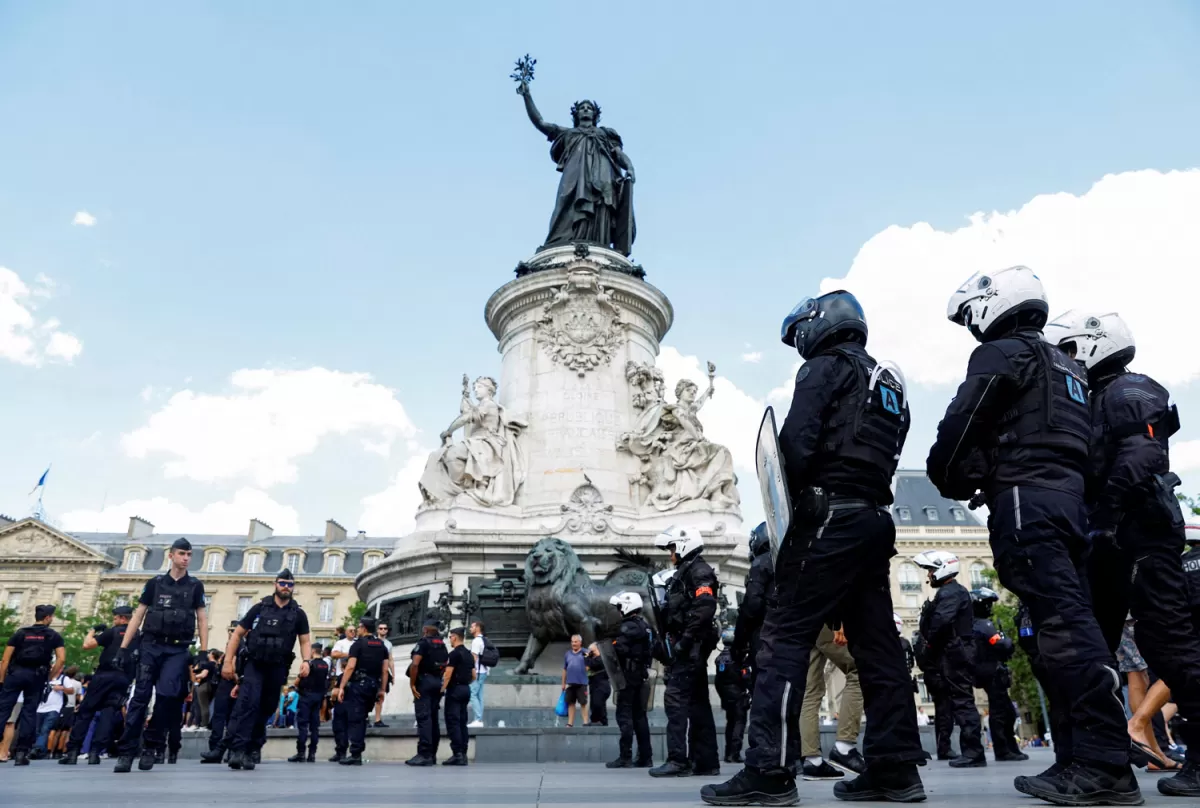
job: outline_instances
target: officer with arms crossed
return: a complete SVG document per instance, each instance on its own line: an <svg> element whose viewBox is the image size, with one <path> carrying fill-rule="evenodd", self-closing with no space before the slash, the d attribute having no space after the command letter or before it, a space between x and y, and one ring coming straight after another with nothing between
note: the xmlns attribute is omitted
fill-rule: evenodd
<svg viewBox="0 0 1200 808"><path fill-rule="evenodd" d="M369 712L377 702L382 702L386 693L387 677L391 669L390 652L384 640L376 636L377 620L373 617L365 615L359 621L357 638L351 646L342 676L333 693L334 700L345 705L349 753L338 761L342 765L362 765L362 755L365 750L365 736Z"/></svg>
<svg viewBox="0 0 1200 808"><path fill-rule="evenodd" d="M999 594L986 586L970 591L974 617L973 626L975 650L974 684L987 693L989 708L989 725L995 758L998 762L1009 761L1015 762L1028 760L1028 756L1020 751L1015 738L1017 715L1008 691L1012 681L1009 669L1005 663L1014 655L1014 644L992 621L993 606L999 599Z"/></svg>
<svg viewBox="0 0 1200 808"><path fill-rule="evenodd" d="M1093 440L1087 490L1092 545L1091 573L1093 590L1104 595L1094 600L1094 609L1110 651L1116 651L1127 613L1137 619L1137 645L1152 670L1166 683L1182 717L1180 732L1188 751L1183 770L1173 778L1158 780L1158 791L1171 796L1200 796L1200 649L1190 607L1186 577L1179 560L1185 545L1185 521L1174 491L1180 479L1170 471L1169 439L1179 428L1179 416L1167 390L1150 377L1127 369L1135 355L1135 342L1128 327L1117 313L1068 312L1045 327L1046 339L1073 354L1087 370L1092 389L1091 418Z"/></svg>
<svg viewBox="0 0 1200 808"><path fill-rule="evenodd" d="M140 658L133 695L128 704L115 772L124 773L131 771L133 757L142 745L142 734L151 695L155 700L155 711L149 727L145 729L145 744L139 762L139 769L145 771L153 768L156 752L161 753L165 748L171 722L179 723L189 677L189 647L198 635L200 647L207 647L208 629L202 581L187 574L193 548L186 538L174 540L168 553L170 567L168 572L147 581L136 609L128 625L115 661L122 667L140 628L143 634L140 640Z"/></svg>
<svg viewBox="0 0 1200 808"><path fill-rule="evenodd" d="M666 611L665 640L670 649L663 708L667 717L667 761L648 772L652 777L664 777L718 774L720 770L717 747L715 724L710 700L707 674L709 657L717 645L718 633L714 622L717 606L716 594L718 585L714 571L702 557L704 543L699 531L691 527L670 527L655 539L656 547L668 551L675 571L666 589Z"/></svg>
<svg viewBox="0 0 1200 808"><path fill-rule="evenodd" d="M297 714L297 754L289 758L288 762L315 762L319 738L320 716L321 705L326 693L330 667L329 663L322 657L323 647L320 643L312 643L307 674L301 673L294 682L299 694L299 702ZM306 740L308 744L307 758L305 754Z"/></svg>
<svg viewBox="0 0 1200 808"><path fill-rule="evenodd" d="M308 675L311 650L309 621L304 611L293 599L295 581L291 571L285 567L276 576L274 594L253 605L245 614L227 644L222 676L228 680L236 679L235 660L239 645L245 637L246 661L229 726L231 734L229 768L252 770L266 738L266 722L278 707L281 688L286 684L288 671L295 656L292 650L299 638L302 658L300 677Z"/></svg>
<svg viewBox="0 0 1200 808"><path fill-rule="evenodd" d="M922 610L919 631L924 650L923 655L927 686L934 701L938 759L950 759L950 739L953 723L960 727L960 755L950 760L951 768L986 767L986 760L981 738L981 723L974 699L974 663L973 612L970 594L956 579L959 572L959 559L946 551L927 551L914 556L913 561L928 572L929 583L935 590L935 596Z"/></svg>
<svg viewBox="0 0 1200 808"><path fill-rule="evenodd" d="M20 696L24 696L22 709L18 721L18 732L12 756L15 766L29 765L29 754L35 740L36 712L46 683L60 674L65 663L65 650L62 636L50 627L55 611L54 605L37 605L35 609L35 625L18 630L8 639L0 666L0 716L7 720Z"/></svg>
<svg viewBox="0 0 1200 808"><path fill-rule="evenodd" d="M635 592L622 591L612 596L609 602L621 611L622 619L618 636L613 642L615 654L624 679L624 686L618 690L616 701L616 719L620 732L619 757L607 763L606 768L649 768L652 764L652 748L646 710L646 698L643 692L652 656L653 632L642 614L644 604L641 595ZM637 739L638 755L635 761L632 755L635 734Z"/></svg>
<svg viewBox="0 0 1200 808"><path fill-rule="evenodd" d="M444 712L447 731L450 741L452 756L444 761L442 765L455 766L468 766L467 754L469 739L467 724L467 710L470 697L470 684L474 681L476 665L474 657L468 647L464 645L465 629L457 627L450 630L451 649L443 676L442 690L445 706Z"/></svg>
<svg viewBox="0 0 1200 808"><path fill-rule="evenodd" d="M1072 764L1062 771L1057 765L1038 777L1018 777L1013 785L1025 793L1064 805L1141 804L1142 797L1130 765L1130 743L1122 707L1119 676L1092 609L1084 565L1087 551L1084 491L1091 427L1086 384L1079 366L1041 336L1049 308L1041 282L1030 269L1020 266L972 276L950 299L946 314L953 323L967 327L981 344L972 352L965 379L943 418L927 461L927 475L945 498L967 500L981 489L988 507L990 539L1000 582L1028 605L1046 672L1061 685L1063 700L1070 705L1071 737L1054 736L1054 742L1070 748Z"/></svg>
<svg viewBox="0 0 1200 808"><path fill-rule="evenodd" d="M837 291L800 303L784 321L780 338L807 360L798 373L792 403L778 439L794 507L790 531L778 555L775 568L777 606L768 611L761 633L757 678L751 704L746 767L727 783L702 788L701 799L713 805L794 805L798 800L794 778L789 772L786 706L793 690L804 689L811 651L825 621L836 613L842 620L852 657L857 661L866 710L865 772L853 780L835 783L834 796L847 800L915 800L925 798L916 763L928 758L921 746L902 650L893 625L889 578L891 557L895 555L895 528L887 508L893 501L891 483L910 423L900 372L884 369L866 352L867 324L860 304L849 292Z"/></svg>
<svg viewBox="0 0 1200 808"><path fill-rule="evenodd" d="M100 713L88 756L88 764L100 764L100 750L107 748L124 698L129 688L132 671L129 662L119 668L115 661L133 612L130 606L115 606L112 610L113 625L110 629L102 626L94 627L85 638L82 645L84 651L103 648L87 690L87 697L79 704L66 751L58 763L66 765L75 765L93 718Z"/></svg>

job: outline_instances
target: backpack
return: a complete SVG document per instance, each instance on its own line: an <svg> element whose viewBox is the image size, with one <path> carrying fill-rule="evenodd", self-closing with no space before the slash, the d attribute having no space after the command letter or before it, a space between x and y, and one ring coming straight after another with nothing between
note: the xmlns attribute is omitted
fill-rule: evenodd
<svg viewBox="0 0 1200 808"><path fill-rule="evenodd" d="M482 637L484 646L483 651L479 656L478 664L481 666L491 668L498 666L500 661L500 653L497 647L493 645L487 637Z"/></svg>

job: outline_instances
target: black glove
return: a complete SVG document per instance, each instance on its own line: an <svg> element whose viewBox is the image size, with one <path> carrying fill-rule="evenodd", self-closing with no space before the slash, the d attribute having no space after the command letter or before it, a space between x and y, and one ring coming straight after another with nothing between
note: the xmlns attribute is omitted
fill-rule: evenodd
<svg viewBox="0 0 1200 808"><path fill-rule="evenodd" d="M1104 529L1102 530L1093 530L1088 533L1087 538L1093 547L1103 547L1118 548L1116 540L1115 531L1111 529Z"/></svg>
<svg viewBox="0 0 1200 808"><path fill-rule="evenodd" d="M126 648L119 648L113 658L113 663L115 667L122 670L126 667L128 654Z"/></svg>
<svg viewBox="0 0 1200 808"><path fill-rule="evenodd" d="M97 624L93 626L93 631L98 634L106 631L107 627L105 624L101 623L102 624Z"/></svg>

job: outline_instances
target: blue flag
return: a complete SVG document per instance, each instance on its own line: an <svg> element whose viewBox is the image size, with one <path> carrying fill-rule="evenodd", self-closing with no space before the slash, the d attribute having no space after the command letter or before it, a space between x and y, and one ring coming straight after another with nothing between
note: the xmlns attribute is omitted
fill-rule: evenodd
<svg viewBox="0 0 1200 808"><path fill-rule="evenodd" d="M40 488L44 486L50 467L48 466L39 479L38 484L28 493L32 494Z"/></svg>

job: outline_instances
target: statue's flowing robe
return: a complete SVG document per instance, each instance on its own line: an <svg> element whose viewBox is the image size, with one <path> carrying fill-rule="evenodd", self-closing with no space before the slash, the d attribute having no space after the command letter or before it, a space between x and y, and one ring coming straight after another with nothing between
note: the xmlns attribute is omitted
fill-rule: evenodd
<svg viewBox="0 0 1200 808"><path fill-rule="evenodd" d="M605 127L568 128L549 124L548 138L552 142L550 153L562 175L545 246L552 247L580 241L611 248L627 256L630 252L636 233L632 204L632 184L622 180L615 154L622 146L620 136L612 129Z"/></svg>

